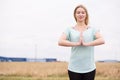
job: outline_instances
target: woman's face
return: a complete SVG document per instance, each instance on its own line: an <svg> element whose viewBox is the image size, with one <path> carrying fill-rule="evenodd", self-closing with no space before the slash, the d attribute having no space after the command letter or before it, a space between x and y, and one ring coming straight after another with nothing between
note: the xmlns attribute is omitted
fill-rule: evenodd
<svg viewBox="0 0 120 80"><path fill-rule="evenodd" d="M76 11L76 14L75 15L78 22L82 22L85 21L86 17L86 12L83 8L79 7Z"/></svg>

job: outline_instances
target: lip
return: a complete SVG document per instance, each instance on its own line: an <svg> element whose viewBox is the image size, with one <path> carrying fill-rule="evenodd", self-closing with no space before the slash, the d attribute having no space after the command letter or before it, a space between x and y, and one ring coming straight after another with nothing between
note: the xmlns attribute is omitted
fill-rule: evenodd
<svg viewBox="0 0 120 80"><path fill-rule="evenodd" d="M79 19L82 19L83 17L84 16L80 16Z"/></svg>

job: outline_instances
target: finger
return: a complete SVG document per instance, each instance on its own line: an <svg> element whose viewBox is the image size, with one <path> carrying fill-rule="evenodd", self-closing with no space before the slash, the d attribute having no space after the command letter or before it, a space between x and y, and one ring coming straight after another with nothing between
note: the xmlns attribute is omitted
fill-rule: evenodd
<svg viewBox="0 0 120 80"><path fill-rule="evenodd" d="M81 38L83 34L83 33L81 31L80 36Z"/></svg>

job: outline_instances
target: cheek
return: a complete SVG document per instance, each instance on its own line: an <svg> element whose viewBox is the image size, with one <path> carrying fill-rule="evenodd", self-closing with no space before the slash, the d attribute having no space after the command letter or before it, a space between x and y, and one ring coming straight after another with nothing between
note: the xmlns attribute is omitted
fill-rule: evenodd
<svg viewBox="0 0 120 80"><path fill-rule="evenodd" d="M86 19L86 15L76 15L77 20L78 19L85 20Z"/></svg>
<svg viewBox="0 0 120 80"><path fill-rule="evenodd" d="M84 14L83 15L86 19L86 14Z"/></svg>
<svg viewBox="0 0 120 80"><path fill-rule="evenodd" d="M75 17L78 17L83 16L81 17L86 17L86 14L76 14Z"/></svg>

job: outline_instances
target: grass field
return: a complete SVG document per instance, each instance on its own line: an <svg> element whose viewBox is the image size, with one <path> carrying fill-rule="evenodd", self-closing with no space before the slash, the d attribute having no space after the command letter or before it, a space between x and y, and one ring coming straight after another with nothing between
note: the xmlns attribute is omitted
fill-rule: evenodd
<svg viewBox="0 0 120 80"><path fill-rule="evenodd" d="M67 67L68 63L66 62L0 62L0 80L69 80L68 78L67 71ZM97 67L96 77L95 80L120 80L120 63L96 63Z"/></svg>

